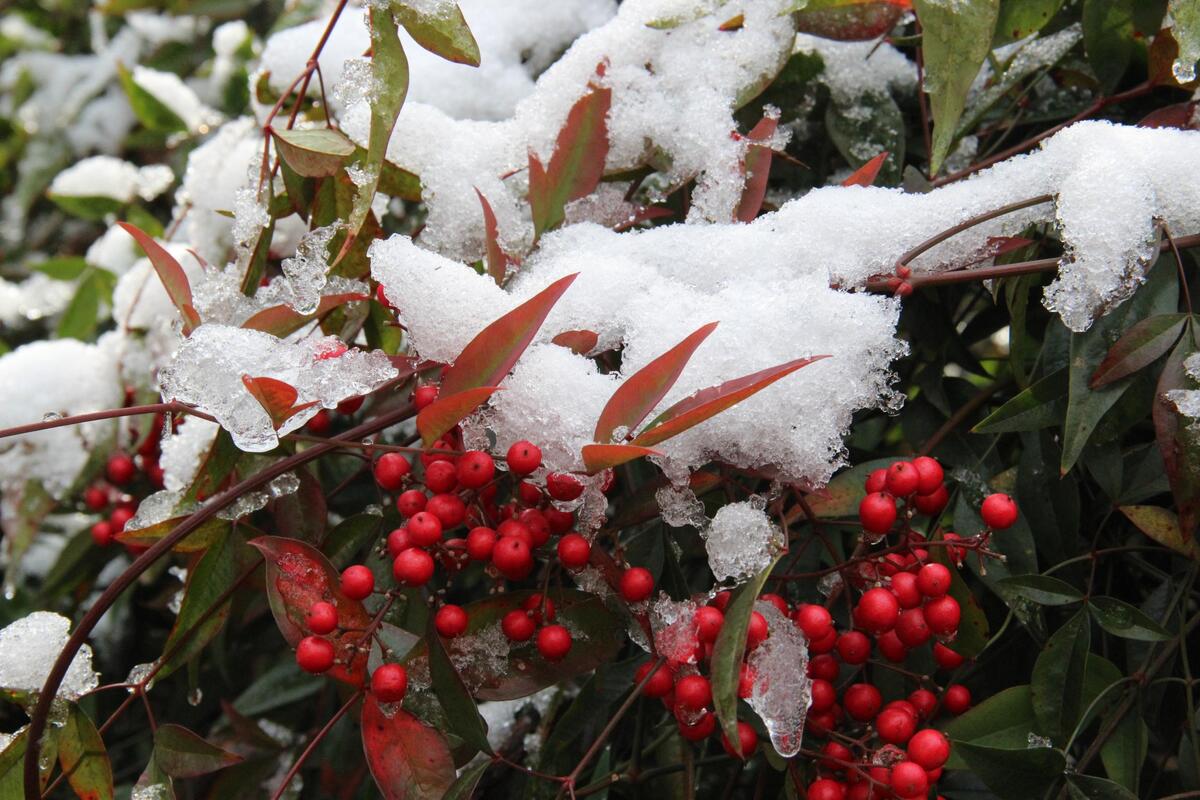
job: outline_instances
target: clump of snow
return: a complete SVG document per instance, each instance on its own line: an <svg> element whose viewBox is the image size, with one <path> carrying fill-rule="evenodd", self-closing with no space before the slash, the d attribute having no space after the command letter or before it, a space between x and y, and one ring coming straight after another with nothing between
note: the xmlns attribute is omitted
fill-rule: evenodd
<svg viewBox="0 0 1200 800"><path fill-rule="evenodd" d="M328 245L338 230L338 225L331 225L312 230L304 235L299 244L295 256L283 260L281 267L291 289L293 297L291 304L300 313L311 313L317 310L321 297L321 293L326 284L329 258Z"/></svg>
<svg viewBox="0 0 1200 800"><path fill-rule="evenodd" d="M162 439L159 463L163 471L163 480L165 488L172 491L181 491L187 488L194 480L203 458L211 447L219 430L218 424L193 416L185 416L169 435Z"/></svg>
<svg viewBox="0 0 1200 800"><path fill-rule="evenodd" d="M210 323L199 326L183 343L171 364L159 374L164 397L188 403L216 417L241 450L265 452L278 445L278 436L299 428L321 408L333 408L345 398L366 394L398 373L381 351L366 353L354 349L334 356L341 344L333 337L288 342L263 332ZM298 391L297 404L317 403L285 420L277 432L266 410L244 387L242 376L267 377L287 383Z"/></svg>
<svg viewBox="0 0 1200 800"><path fill-rule="evenodd" d="M837 41L799 32L795 38L794 52L820 55L824 67L816 79L829 88L832 99L843 105L855 105L863 95L882 92L913 92L916 87L917 74L916 65L892 45L875 41Z"/></svg>
<svg viewBox="0 0 1200 800"><path fill-rule="evenodd" d="M68 416L121 406L124 395L113 360L98 346L69 339L34 341L0 357L0 429L40 421L47 415ZM58 497L70 487L86 463L92 449L115 431L115 424L109 420L64 426L0 440L0 486L12 487L30 480L39 481L50 494Z"/></svg>
<svg viewBox="0 0 1200 800"><path fill-rule="evenodd" d="M719 509L711 523L703 532L710 567L718 582L730 579L739 582L753 576L769 566L775 556L783 550L786 544L782 532L765 513L765 499L756 496L746 501L728 504Z"/></svg>
<svg viewBox="0 0 1200 800"><path fill-rule="evenodd" d="M89 197L108 198L124 203L131 202L138 198L149 201L163 193L175 179L171 168L164 165L148 165L140 168L126 161L109 156L99 155L83 159L60 173L55 177L48 190L50 194L66 197Z"/></svg>
<svg viewBox="0 0 1200 800"><path fill-rule="evenodd" d="M0 688L35 695L40 692L53 665L69 638L71 623L68 618L53 612L35 611L0 630ZM83 645L75 655L63 679L56 695L58 699L75 700L99 686L99 675L92 667L92 653L89 646Z"/></svg>
<svg viewBox="0 0 1200 800"><path fill-rule="evenodd" d="M771 603L757 602L756 609L767 619L769 634L767 639L751 652L746 664L754 675L751 695L747 701L766 726L773 746L778 753L786 758L794 755L800 750L806 715L811 702L811 680L807 675L808 649L804 636L797 626Z"/></svg>
<svg viewBox="0 0 1200 800"><path fill-rule="evenodd" d="M531 707L537 714L544 714L560 690L557 686L551 686L528 697L513 700L489 701L478 704L477 708L488 729L487 739L493 749L499 749L505 745L513 730L517 716L525 707Z"/></svg>
<svg viewBox="0 0 1200 800"><path fill-rule="evenodd" d="M66 308L75 293L75 282L56 280L40 272L36 272L19 282L11 282L0 278L0 322L15 329L28 322L39 320L59 312Z"/></svg>
<svg viewBox="0 0 1200 800"><path fill-rule="evenodd" d="M121 276L131 268L141 257L141 252L130 234L119 226L113 225L91 244L85 254L85 259L88 264L107 270L116 276Z"/></svg>
<svg viewBox="0 0 1200 800"><path fill-rule="evenodd" d="M137 65L132 72L132 80L180 119L190 133L203 133L220 122L221 116L202 102L194 90L190 87L177 75Z"/></svg>
<svg viewBox="0 0 1200 800"><path fill-rule="evenodd" d="M504 634L498 622L481 628L469 634L451 639L446 643L448 654L460 675L470 689L477 689L485 683L506 672L511 642Z"/></svg>
<svg viewBox="0 0 1200 800"><path fill-rule="evenodd" d="M1189 427L1200 428L1200 389L1178 389L1167 391L1164 395L1166 399L1175 405L1178 412L1182 415L1192 420ZM1200 354L1193 354L1184 360L1183 367L1186 374L1194 382L1200 383Z"/></svg>

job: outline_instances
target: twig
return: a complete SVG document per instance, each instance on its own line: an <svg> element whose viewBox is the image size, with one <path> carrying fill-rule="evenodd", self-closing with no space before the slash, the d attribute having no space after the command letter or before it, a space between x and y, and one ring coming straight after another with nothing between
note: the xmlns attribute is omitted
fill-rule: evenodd
<svg viewBox="0 0 1200 800"><path fill-rule="evenodd" d="M354 704L361 700L365 693L361 688L347 700L312 739L284 777L281 783L272 796L272 800L279 800L298 772L314 750L336 724L351 708Z"/></svg>

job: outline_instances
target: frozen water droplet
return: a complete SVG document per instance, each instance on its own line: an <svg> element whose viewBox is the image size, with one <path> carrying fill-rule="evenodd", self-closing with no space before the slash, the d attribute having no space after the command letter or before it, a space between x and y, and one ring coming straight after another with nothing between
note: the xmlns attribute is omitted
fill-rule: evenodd
<svg viewBox="0 0 1200 800"><path fill-rule="evenodd" d="M1031 749L1040 748L1048 748L1052 747L1052 742L1047 738L1038 735L1030 731L1027 736L1027 748Z"/></svg>
<svg viewBox="0 0 1200 800"><path fill-rule="evenodd" d="M835 591L839 591L843 585L843 581L840 573L834 572L821 577L818 582L818 590L823 596L828 597L832 595Z"/></svg>
<svg viewBox="0 0 1200 800"><path fill-rule="evenodd" d="M1176 58L1172 65L1172 73L1177 82L1184 84L1194 81L1196 77L1195 63L1190 63L1180 58Z"/></svg>
<svg viewBox="0 0 1200 800"><path fill-rule="evenodd" d="M294 473L290 472L279 476L271 481L268 485L268 490L271 496L276 498L295 493L300 488L300 478Z"/></svg>
<svg viewBox="0 0 1200 800"><path fill-rule="evenodd" d="M377 516L383 516L383 510L381 506L377 504L369 504L363 509L366 514Z"/></svg>
<svg viewBox="0 0 1200 800"><path fill-rule="evenodd" d="M125 683L131 685L130 692L136 691L132 687L145 683L149 675L156 665L154 662L137 664L132 668L125 679ZM153 682L152 680L145 688L149 689Z"/></svg>
<svg viewBox="0 0 1200 800"><path fill-rule="evenodd" d="M203 692L201 688L195 687L187 694L187 702L194 707L200 705L203 699Z"/></svg>
<svg viewBox="0 0 1200 800"><path fill-rule="evenodd" d="M63 415L59 413L55 412L48 412L43 415L42 420L44 422L51 422L63 419Z"/></svg>

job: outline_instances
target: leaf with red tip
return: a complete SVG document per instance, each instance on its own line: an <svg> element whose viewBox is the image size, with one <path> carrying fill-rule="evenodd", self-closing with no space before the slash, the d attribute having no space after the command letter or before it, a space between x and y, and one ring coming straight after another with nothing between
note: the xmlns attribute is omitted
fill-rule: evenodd
<svg viewBox="0 0 1200 800"><path fill-rule="evenodd" d="M799 31L825 38L846 41L858 41L876 38L885 34L898 24L909 4L885 0L812 0L793 16Z"/></svg>
<svg viewBox="0 0 1200 800"><path fill-rule="evenodd" d="M767 186L772 158L772 152L769 146L754 144L748 146L743 165L744 185L742 197L734 217L741 222L752 222L761 209ZM764 116L746 136L747 140L754 142L768 142L775 132L778 124L778 118Z"/></svg>
<svg viewBox="0 0 1200 800"><path fill-rule="evenodd" d="M310 314L303 314L284 304L269 307L258 312L242 323L242 328L264 331L280 338L285 337L309 323L324 316L345 303L371 299L367 296L358 292L323 296L316 311Z"/></svg>
<svg viewBox="0 0 1200 800"><path fill-rule="evenodd" d="M529 198L535 230L535 238L564 221L566 203L591 193L601 180L609 146L607 126L607 116L611 103L611 89L590 83L588 92L575 103L558 135L554 152L548 165L544 165L531 150L529 157Z"/></svg>
<svg viewBox="0 0 1200 800"><path fill-rule="evenodd" d="M572 330L560 333L552 339L552 343L569 349L579 355L585 355L590 352L598 345L598 333L588 330Z"/></svg>
<svg viewBox="0 0 1200 800"><path fill-rule="evenodd" d="M582 447L582 454L586 470L590 474L595 474L605 469L611 468L644 456L661 455L658 451L645 447L629 444L589 444Z"/></svg>
<svg viewBox="0 0 1200 800"><path fill-rule="evenodd" d="M134 225L124 222L117 222L119 226L132 236L149 259L172 302L180 313L183 320L183 331L186 336L200 324L200 318L193 305L192 293L186 273L176 259L150 236Z"/></svg>
<svg viewBox="0 0 1200 800"><path fill-rule="evenodd" d="M297 390L285 382L270 377L253 377L243 374L242 381L247 389L259 402L268 413L276 430L292 416L316 404L314 401L295 406L298 395Z"/></svg>
<svg viewBox="0 0 1200 800"><path fill-rule="evenodd" d="M333 603L338 613L338 630L326 637L335 645L337 662L328 674L335 679L357 686L364 684L367 667L367 653L359 649L366 629L372 620L360 601L349 599L341 590L339 573L319 550L301 541L264 535L248 542L263 554L266 564L266 589L271 610L283 636L292 647L310 633L305 625L305 614L316 601Z"/></svg>
<svg viewBox="0 0 1200 800"><path fill-rule="evenodd" d="M889 151L883 151L864 164L842 182L842 187L856 186L867 187L873 184L889 154Z"/></svg>
<svg viewBox="0 0 1200 800"><path fill-rule="evenodd" d="M634 445L651 446L674 436L712 417L760 391L775 382L809 364L829 356L798 359L699 391L675 404L660 415L640 434L632 441Z"/></svg>
<svg viewBox="0 0 1200 800"><path fill-rule="evenodd" d="M468 389L458 393L439 398L420 411L417 416L416 425L425 446L430 446L467 416L474 411L500 388L492 386Z"/></svg>
<svg viewBox="0 0 1200 800"><path fill-rule="evenodd" d="M532 340L553 306L576 278L577 273L559 279L536 295L490 324L472 339L446 371L441 384L441 393L448 396L476 387L497 385L508 373Z"/></svg>
<svg viewBox="0 0 1200 800"><path fill-rule="evenodd" d="M674 210L661 206L637 206L630 217L613 226L614 232L621 232L645 221L670 217L674 216Z"/></svg>
<svg viewBox="0 0 1200 800"><path fill-rule="evenodd" d="M488 273L498 285L503 285L509 269L514 262L502 248L499 242L498 225L496 216L487 198L476 188L476 192L482 206L485 224L486 254L486 263Z"/></svg>
<svg viewBox="0 0 1200 800"><path fill-rule="evenodd" d="M1112 347L1089 380L1089 387L1094 390L1128 376L1150 364L1169 351L1177 340L1187 319L1187 314L1175 313L1156 315L1142 320L1128 329Z"/></svg>
<svg viewBox="0 0 1200 800"><path fill-rule="evenodd" d="M365 699L361 718L363 747L368 765L384 800L440 800L455 780L456 774L453 759L443 735L400 708L385 710L372 695L368 694Z"/></svg>
<svg viewBox="0 0 1200 800"><path fill-rule="evenodd" d="M605 444L611 441L615 430L622 427L631 433L662 399L674 384L695 351L717 326L717 321L700 327L677 345L630 376L619 386L602 411L594 433L596 443Z"/></svg>

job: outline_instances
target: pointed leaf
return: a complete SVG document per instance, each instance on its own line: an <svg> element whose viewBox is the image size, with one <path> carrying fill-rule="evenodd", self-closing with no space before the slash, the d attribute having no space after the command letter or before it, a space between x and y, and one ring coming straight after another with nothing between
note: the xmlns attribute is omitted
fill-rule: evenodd
<svg viewBox="0 0 1200 800"><path fill-rule="evenodd" d="M1184 543L1195 541L1194 534L1200 521L1200 434L1192 428L1191 420L1182 417L1175 405L1168 397L1168 393L1175 390L1194 390L1200 387L1183 369L1184 360L1197 351L1194 324L1190 323L1165 364L1157 385L1152 410L1157 442L1163 461L1179 518L1179 529Z"/></svg>
<svg viewBox="0 0 1200 800"><path fill-rule="evenodd" d="M154 758L159 767L168 775L175 778L192 778L219 770L242 761L241 757L211 744L194 732L178 724L163 724L154 733Z"/></svg>
<svg viewBox="0 0 1200 800"><path fill-rule="evenodd" d="M905 10L904 5L888 0L811 0L807 3L797 2L799 9L794 15L798 31L825 38L844 41L858 41L877 38L887 33L899 22Z"/></svg>
<svg viewBox="0 0 1200 800"><path fill-rule="evenodd" d="M212 517L207 520L172 548L173 552L188 553L204 551L208 549L231 529L231 521ZM115 534L115 539L122 544L141 547L148 547L158 542L187 519L188 514L179 514L161 522L142 529L125 529Z"/></svg>
<svg viewBox="0 0 1200 800"><path fill-rule="evenodd" d="M732 741L737 738L737 707L741 665L745 654L748 628L754 605L767 579L777 563L778 558L760 573L734 590L726 608L725 617L714 646L710 663L713 701L713 709L726 736Z"/></svg>
<svg viewBox="0 0 1200 800"><path fill-rule="evenodd" d="M703 326L688 336L684 340L625 379L605 405L595 428L594 439L597 443L605 444L611 442L617 428L624 428L630 433L643 421L646 416L662 399L674 384L697 348L715 329L718 323L713 322Z"/></svg>
<svg viewBox="0 0 1200 800"><path fill-rule="evenodd" d="M671 406L654 420L633 441L633 445L652 446L693 427L755 394L768 386L805 366L829 356L817 356L810 358L799 359L701 390Z"/></svg>
<svg viewBox="0 0 1200 800"><path fill-rule="evenodd" d="M872 185L889 154L889 151L883 151L862 165L842 182L842 187L856 186L867 187Z"/></svg>
<svg viewBox="0 0 1200 800"><path fill-rule="evenodd" d="M465 390L456 394L440 397L417 414L416 426L426 447L430 446L485 402L500 388L492 386L485 386Z"/></svg>
<svg viewBox="0 0 1200 800"><path fill-rule="evenodd" d="M113 775L110 761L102 739L93 722L79 706L72 703L68 707L67 720L57 735L59 764L71 787L81 800L112 800L114 794Z"/></svg>
<svg viewBox="0 0 1200 800"><path fill-rule="evenodd" d="M357 292L322 296L316 311L310 314L304 314L285 304L268 307L256 313L241 324L243 328L263 331L280 338L284 338L309 323L325 316L337 308L346 303L371 299L368 296Z"/></svg>
<svg viewBox="0 0 1200 800"><path fill-rule="evenodd" d="M275 427L279 428L285 421L298 412L315 405L315 401L295 406L298 394L295 388L283 381L268 377L253 377L243 374L242 379L243 384L268 413Z"/></svg>
<svg viewBox="0 0 1200 800"><path fill-rule="evenodd" d="M1177 515L1169 509L1144 505L1127 505L1118 507L1120 511L1143 533L1160 544L1193 559L1200 560L1200 540L1195 537L1185 538L1182 533Z"/></svg>
<svg viewBox="0 0 1200 800"><path fill-rule="evenodd" d="M989 788L1002 800L1027 800L1042 796L1053 783L1060 778L1066 765L1065 755L1058 749L1046 747L1023 747L1012 749L986 746L955 740L952 749L978 777Z"/></svg>
<svg viewBox="0 0 1200 800"><path fill-rule="evenodd" d="M495 763L489 759L483 759L463 769L454 783L441 800L470 800L474 795L476 787L484 773Z"/></svg>
<svg viewBox="0 0 1200 800"><path fill-rule="evenodd" d="M582 447L582 455L586 470L589 475L597 473L644 456L661 455L658 451L645 447L628 444L589 444Z"/></svg>
<svg viewBox="0 0 1200 800"><path fill-rule="evenodd" d="M478 67L480 63L480 50L457 3L426 4L393 0L391 7L396 18L418 44L427 50L449 61ZM433 11L424 10L431 6Z"/></svg>
<svg viewBox="0 0 1200 800"><path fill-rule="evenodd" d="M1157 315L1140 321L1128 329L1112 347L1091 377L1088 387L1096 389L1128 376L1150 364L1169 351L1177 340L1188 315L1178 313Z"/></svg>
<svg viewBox="0 0 1200 800"><path fill-rule="evenodd" d="M183 331L186 336L200 323L200 318L193 305L192 294L188 278L176 259L150 236L134 225L124 222L117 222L119 226L132 236L149 259L172 302L179 311L183 321Z"/></svg>
<svg viewBox="0 0 1200 800"><path fill-rule="evenodd" d="M1088 62L1100 83L1102 92L1107 94L1112 91L1125 73L1137 46L1134 21L1135 7L1139 0L1084 0L1081 13L1084 47Z"/></svg>
<svg viewBox="0 0 1200 800"><path fill-rule="evenodd" d="M440 800L455 780L455 768L447 743L440 733L399 708L385 710L371 694L366 694L361 719L364 751L368 765L384 800Z"/></svg>
<svg viewBox="0 0 1200 800"><path fill-rule="evenodd" d="M305 626L305 614L313 603L320 601L332 603L337 608L339 631L327 636L335 646L339 662L328 674L337 679L359 687L364 683L367 666L367 654L359 650L364 631L370 623L370 617L361 603L345 596L340 587L340 575L319 550L305 543L280 537L265 536L254 539L249 543L260 550L266 561L266 587L271 610L283 636L292 647L309 632Z"/></svg>
<svg viewBox="0 0 1200 800"><path fill-rule="evenodd" d="M130 107L139 121L147 128L158 133L169 133L187 131L187 124L183 119L154 95L135 81L131 72L122 64L117 63L118 80L130 103Z"/></svg>
<svg viewBox="0 0 1200 800"><path fill-rule="evenodd" d="M280 156L295 173L303 177L318 178L334 176L355 151L355 144L338 130L330 128L310 129L288 129L271 131Z"/></svg>
<svg viewBox="0 0 1200 800"><path fill-rule="evenodd" d="M748 223L754 220L761 209L767 186L772 158L772 151L768 144L749 144L743 162L744 185L740 202L735 212L735 220ZM745 137L749 142L769 142L778 127L778 117L764 116Z"/></svg>
<svg viewBox="0 0 1200 800"><path fill-rule="evenodd" d="M512 261L500 246L497 219L491 205L487 199L477 188L476 191L482 207L485 224L486 256L487 271L497 285L502 286L510 268Z"/></svg>
<svg viewBox="0 0 1200 800"><path fill-rule="evenodd" d="M1122 638L1140 641L1164 641L1171 638L1170 632L1139 609L1116 598L1104 596L1097 596L1090 599L1088 607L1097 623L1106 631Z"/></svg>
<svg viewBox="0 0 1200 800"><path fill-rule="evenodd" d="M1004 578L997 582L997 588L1003 596L1015 596L1031 600L1041 605L1052 606L1068 605L1083 600L1083 594L1066 582L1048 575L1023 575Z"/></svg>
<svg viewBox="0 0 1200 800"><path fill-rule="evenodd" d="M444 374L441 385L441 393L450 396L472 388L497 385L508 373L532 340L555 304L578 275L572 274L559 279L536 295L490 324L472 339Z"/></svg>
<svg viewBox="0 0 1200 800"><path fill-rule="evenodd" d="M475 701L451 660L433 623L433 615L430 615L428 630L425 639L429 661L429 669L434 691L449 723L449 732L458 736L467 744L479 751L491 754L492 750L487 738L488 726L480 714Z"/></svg>
<svg viewBox="0 0 1200 800"><path fill-rule="evenodd" d="M1083 701L1084 679L1087 656L1090 646L1090 623L1086 610L1080 610L1051 636L1035 663L1031 680L1033 708L1038 721L1039 731L1057 743L1064 743L1084 711Z"/></svg>
<svg viewBox="0 0 1200 800"><path fill-rule="evenodd" d="M599 337L596 332L588 330L573 330L560 333L551 340L553 344L565 347L579 355L585 355L594 350L598 343Z"/></svg>
<svg viewBox="0 0 1200 800"><path fill-rule="evenodd" d="M1093 776L1078 774L1067 775L1067 784L1072 800L1137 800L1137 796L1132 792L1114 781Z"/></svg>
<svg viewBox="0 0 1200 800"><path fill-rule="evenodd" d="M1065 368L1041 379L1014 397L972 428L972 432L992 434L1037 430L1060 423L1065 409L1070 377L1069 370Z"/></svg>

